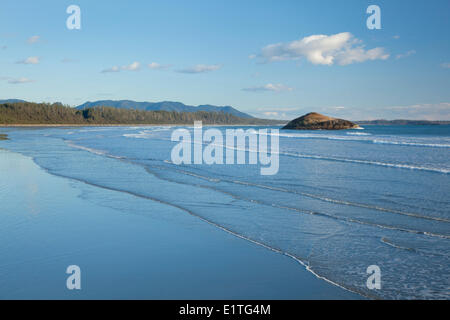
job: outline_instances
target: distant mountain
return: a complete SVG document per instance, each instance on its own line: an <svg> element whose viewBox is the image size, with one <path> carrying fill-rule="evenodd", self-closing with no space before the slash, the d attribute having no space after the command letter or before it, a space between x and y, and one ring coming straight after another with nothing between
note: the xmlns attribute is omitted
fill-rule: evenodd
<svg viewBox="0 0 450 320"><path fill-rule="evenodd" d="M450 124L450 121L418 120L385 120L381 119L381 120L359 121L355 122L362 125L446 125Z"/></svg>
<svg viewBox="0 0 450 320"><path fill-rule="evenodd" d="M100 106L105 106L123 109L132 109L148 111L165 111L188 112L206 111L207 112L223 112L242 118L255 118L245 113L241 112L230 106L222 106L224 107L209 105L190 106L179 102L166 101L160 102L139 102L128 100L102 100L91 102L89 101L75 108L79 110Z"/></svg>
<svg viewBox="0 0 450 320"><path fill-rule="evenodd" d="M7 103L11 103L26 102L26 101L18 99L7 99L3 100L0 100L0 104Z"/></svg>

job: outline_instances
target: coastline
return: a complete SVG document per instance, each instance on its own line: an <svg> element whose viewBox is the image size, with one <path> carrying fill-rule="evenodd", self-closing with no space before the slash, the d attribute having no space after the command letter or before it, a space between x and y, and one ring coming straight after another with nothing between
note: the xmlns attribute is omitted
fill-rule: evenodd
<svg viewBox="0 0 450 320"><path fill-rule="evenodd" d="M0 128L24 128L28 127L51 128L66 128L79 127L156 127L163 126L167 127L186 126L190 126L194 124L188 124L183 124L0 124ZM210 126L217 127L234 127L238 126L243 127L248 127L271 126L282 126L283 124L266 125L256 124L203 124L204 127Z"/></svg>
<svg viewBox="0 0 450 320"><path fill-rule="evenodd" d="M0 251L4 258L0 267L0 279L3 284L0 294L0 299L58 298L67 299L125 298L146 299L187 299L361 299L361 297L317 278L291 258L222 231L174 208L114 191L102 189L69 179L52 175L41 168L31 159L20 154L0 149L0 167L9 169L1 172L0 188L7 191L0 194L0 200L5 206L5 214L0 217L4 235L9 241ZM64 288L64 265L78 262L89 276L87 289L75 294ZM99 199L115 202L133 203L146 208L145 213L125 212L99 204ZM18 189L23 191L21 197L12 197ZM19 267L15 261L29 261ZM29 281L36 274L40 274L39 278Z"/></svg>

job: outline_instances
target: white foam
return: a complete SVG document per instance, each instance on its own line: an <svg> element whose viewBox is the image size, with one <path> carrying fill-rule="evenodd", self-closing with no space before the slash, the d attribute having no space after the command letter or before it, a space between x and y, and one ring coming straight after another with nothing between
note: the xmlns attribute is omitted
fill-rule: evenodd
<svg viewBox="0 0 450 320"><path fill-rule="evenodd" d="M370 133L360 132L346 132L347 135L363 136L367 136L371 135Z"/></svg>
<svg viewBox="0 0 450 320"><path fill-rule="evenodd" d="M71 147L85 151L98 155L103 156L107 156L113 158L119 159L123 159L123 157L111 155L109 154L105 151L87 147L81 146L76 144L72 141L67 141L67 145Z"/></svg>
<svg viewBox="0 0 450 320"><path fill-rule="evenodd" d="M450 169L430 167L402 164L387 163L378 161L363 160L331 157L302 154L288 153L284 153L287 155L302 158L316 159L323 160L335 161L344 162L364 164L370 165L374 165L388 167L405 169L416 170L428 171L442 173L446 174L450 173Z"/></svg>

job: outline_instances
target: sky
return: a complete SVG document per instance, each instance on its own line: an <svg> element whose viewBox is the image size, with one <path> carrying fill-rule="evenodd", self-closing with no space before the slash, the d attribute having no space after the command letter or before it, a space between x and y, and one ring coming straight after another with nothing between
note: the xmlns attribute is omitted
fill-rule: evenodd
<svg viewBox="0 0 450 320"><path fill-rule="evenodd" d="M409 119L450 120L450 1L364 0L321 1L317 0L200 0L92 1L76 0L42 1L2 0L0 4L0 99L16 98L36 102L60 102L72 106L95 100L177 101L191 105L210 104L222 106L229 105L258 117L278 119L291 119L313 111L351 120L384 119ZM380 7L381 29L368 29L366 20L373 14L365 12L371 4ZM65 11L71 4L80 7L80 29L68 29L66 20L72 15Z"/></svg>

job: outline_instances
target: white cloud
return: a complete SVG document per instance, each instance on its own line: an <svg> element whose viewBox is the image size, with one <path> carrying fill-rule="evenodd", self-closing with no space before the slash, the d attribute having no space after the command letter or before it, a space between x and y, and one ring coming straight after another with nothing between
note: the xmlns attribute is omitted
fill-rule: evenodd
<svg viewBox="0 0 450 320"><path fill-rule="evenodd" d="M121 69L124 70L135 71L139 70L141 66L140 63L135 61L136 62L131 63L130 65L122 66Z"/></svg>
<svg viewBox="0 0 450 320"><path fill-rule="evenodd" d="M396 59L400 59L408 57L416 53L416 51L414 50L409 50L411 51L407 51L407 52L402 54L398 54L396 55Z"/></svg>
<svg viewBox="0 0 450 320"><path fill-rule="evenodd" d="M199 64L192 67L187 68L179 70L176 72L182 73L193 74L204 73L208 72L215 71L221 68L221 65L215 64L217 65L211 65Z"/></svg>
<svg viewBox="0 0 450 320"><path fill-rule="evenodd" d="M158 63L154 62L153 62L149 64L148 63L148 67L151 69L155 70L159 70L166 69L171 67L171 65L162 65Z"/></svg>
<svg viewBox="0 0 450 320"><path fill-rule="evenodd" d="M268 112L263 112L263 116L264 115L268 117L275 117L279 116L279 113L275 111L266 111Z"/></svg>
<svg viewBox="0 0 450 320"><path fill-rule="evenodd" d="M400 39L400 36L398 35L394 35L393 38L396 39Z"/></svg>
<svg viewBox="0 0 450 320"><path fill-rule="evenodd" d="M441 66L443 68L448 68L446 69L450 68L450 62L445 62L447 63L442 63Z"/></svg>
<svg viewBox="0 0 450 320"><path fill-rule="evenodd" d="M270 83L262 86L251 87L242 89L243 91L258 92L268 92L266 91L277 92L290 91L294 90L292 88L282 84L274 84Z"/></svg>
<svg viewBox="0 0 450 320"><path fill-rule="evenodd" d="M101 73L106 73L119 72L120 70L121 69L117 66L113 66L113 67L102 70Z"/></svg>
<svg viewBox="0 0 450 320"><path fill-rule="evenodd" d="M252 114L257 117L262 118L281 119L285 119L290 120L298 117L301 115L307 113L302 109L304 108L294 107L265 107L261 108L257 108Z"/></svg>
<svg viewBox="0 0 450 320"><path fill-rule="evenodd" d="M331 65L335 64L344 65L371 60L388 60L389 54L385 53L385 49L380 47L366 50L361 40L356 39L350 32L345 32L331 35L312 35L301 39L286 43L271 44L263 48L259 56L263 61L268 62L292 60L297 60L304 58L311 63L317 65Z"/></svg>
<svg viewBox="0 0 450 320"><path fill-rule="evenodd" d="M1 50L6 50L7 48L7 46L5 45L1 46L0 47Z"/></svg>
<svg viewBox="0 0 450 320"><path fill-rule="evenodd" d="M33 56L35 57L29 57L23 60L18 61L15 63L20 64L39 64L40 60L40 59L41 58Z"/></svg>
<svg viewBox="0 0 450 320"><path fill-rule="evenodd" d="M28 39L27 41L29 44L38 43L36 42L40 41L40 36L36 35L34 36L33 36L29 38Z"/></svg>
<svg viewBox="0 0 450 320"><path fill-rule="evenodd" d="M12 78L8 80L8 83L13 84L21 84L34 82L35 81L27 78L21 77L23 78Z"/></svg>
<svg viewBox="0 0 450 320"><path fill-rule="evenodd" d="M113 67L102 70L101 73L111 73L120 72L120 70L135 71L136 71L140 70L141 66L142 65L138 62L134 62L129 65L121 66L122 67L117 66L113 66Z"/></svg>

